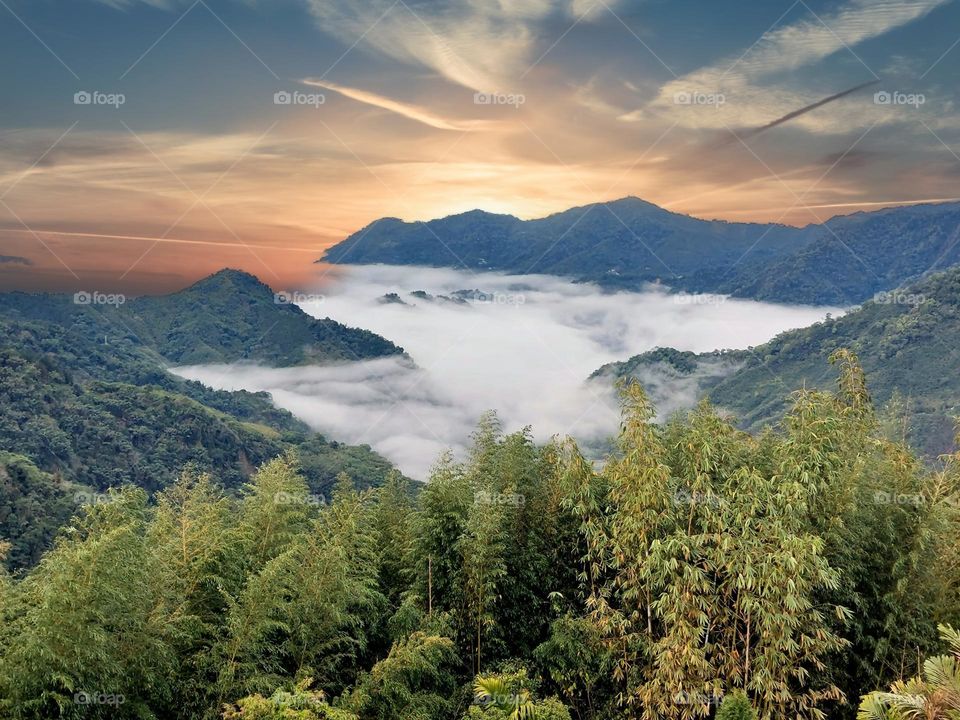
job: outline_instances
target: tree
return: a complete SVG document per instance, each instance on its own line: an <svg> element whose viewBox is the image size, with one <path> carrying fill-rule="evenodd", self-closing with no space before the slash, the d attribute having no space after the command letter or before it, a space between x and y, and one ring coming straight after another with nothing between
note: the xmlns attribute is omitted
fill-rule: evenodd
<svg viewBox="0 0 960 720"><path fill-rule="evenodd" d="M570 715L567 709L555 698L540 700L535 699L533 691L534 682L529 679L525 669L521 668L514 671L493 675L476 677L474 683L474 700L466 715L464 720L570 720Z"/></svg>
<svg viewBox="0 0 960 720"><path fill-rule="evenodd" d="M858 720L906 720L912 718L927 720L956 720L960 715L960 633L950 626L940 626L941 637L949 648L949 654L929 658L924 662L921 674L907 681L896 681L891 687L889 692L873 692L863 698L859 709Z"/></svg>
<svg viewBox="0 0 960 720"><path fill-rule="evenodd" d="M291 690L278 689L268 697L256 694L240 699L236 704L226 706L223 713L223 720L358 720L355 714L329 706L323 691L310 691L311 678L305 678Z"/></svg>
<svg viewBox="0 0 960 720"><path fill-rule="evenodd" d="M715 720L756 720L757 715L745 693L739 690L725 696L718 709Z"/></svg>
<svg viewBox="0 0 960 720"><path fill-rule="evenodd" d="M408 638L393 645L387 657L376 663L370 671L361 675L356 686L344 700L344 706L356 713L361 720L391 720L402 717L412 720L446 720L458 704L456 674L457 660L455 645L449 638L416 632Z"/></svg>

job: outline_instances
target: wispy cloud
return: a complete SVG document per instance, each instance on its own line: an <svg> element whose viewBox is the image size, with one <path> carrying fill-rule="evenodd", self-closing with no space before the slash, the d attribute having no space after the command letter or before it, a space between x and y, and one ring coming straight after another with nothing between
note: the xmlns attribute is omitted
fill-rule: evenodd
<svg viewBox="0 0 960 720"><path fill-rule="evenodd" d="M349 87L321 79L305 78L301 82L306 85L330 90L361 103L380 108L434 128L445 130L465 131L477 128L477 123L469 121L460 121L444 118L428 109L411 104L402 102L365 90L358 88Z"/></svg>
<svg viewBox="0 0 960 720"><path fill-rule="evenodd" d="M811 76L792 73L800 68L814 65L838 53L848 53L852 61L859 64L866 79L879 79L877 73L861 59L855 48L861 43L881 36L921 18L952 0L851 0L833 13L816 15L803 4L797 6L803 17L770 30L741 54L724 58L665 84L656 99L646 107L621 116L620 120L637 121L668 111L685 126L711 128L761 126L818 100L817 93L796 86ZM831 108L833 123L829 113L808 114L799 120L807 130L835 132L847 126L851 114L843 112L841 104L833 104ZM727 102L710 113L701 107L677 107L676 95L691 92L722 94ZM784 73L790 73L791 87L779 81Z"/></svg>
<svg viewBox="0 0 960 720"><path fill-rule="evenodd" d="M362 44L394 59L428 68L447 80L480 92L502 92L514 89L503 84L513 82L528 67L538 39L537 25L556 10L552 0L513 0L509 2L491 2L487 0L464 0L432 3L397 0L306 0L322 31ZM568 10L583 3L577 0Z"/></svg>

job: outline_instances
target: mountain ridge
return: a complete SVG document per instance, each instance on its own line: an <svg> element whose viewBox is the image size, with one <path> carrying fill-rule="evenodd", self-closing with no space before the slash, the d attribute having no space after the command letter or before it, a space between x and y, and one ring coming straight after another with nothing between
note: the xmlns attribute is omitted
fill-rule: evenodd
<svg viewBox="0 0 960 720"><path fill-rule="evenodd" d="M835 351L844 347L857 353L867 375L868 387L879 404L901 405L900 412L908 417L907 436L928 459L953 450L955 418L960 411L960 276L960 266L927 277L865 304L838 318L830 318L810 326L784 332L764 344L744 350L722 350L698 354L661 347L597 369L590 379L605 382L630 376L653 389L654 400L662 404L682 396L685 401L666 406L667 412L685 407L703 396L735 414L745 429L758 431L786 409L790 393L802 387L833 389L836 377L827 359Z"/></svg>
<svg viewBox="0 0 960 720"><path fill-rule="evenodd" d="M170 363L177 365L245 361L262 362L278 366L349 361L404 354L403 349L386 339L367 330L348 327L329 318L315 319L293 304L284 300L267 285L251 274L240 270L225 268L181 290L163 295L134 297L115 304L97 305L87 293L86 302L77 302L78 294L36 293L13 292L0 294L0 309L6 318L54 322L64 327L97 327L106 335L132 336Z"/></svg>
<svg viewBox="0 0 960 720"><path fill-rule="evenodd" d="M748 223L704 219L677 213L631 195L605 203L591 203L530 220L476 210L426 221L376 220L327 250L319 262L354 264L392 264L556 275L615 289L639 290L649 282L663 283L679 291L720 293L744 298L811 305L850 305L862 302L878 291L892 289L933 269L960 263L960 254L951 231L960 226L960 202L922 203L835 216L824 222L795 227L777 223Z"/></svg>

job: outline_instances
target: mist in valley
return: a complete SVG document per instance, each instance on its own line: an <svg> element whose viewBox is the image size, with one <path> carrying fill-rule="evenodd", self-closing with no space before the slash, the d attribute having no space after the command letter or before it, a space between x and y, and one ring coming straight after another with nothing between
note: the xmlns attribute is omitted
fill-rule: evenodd
<svg viewBox="0 0 960 720"><path fill-rule="evenodd" d="M448 447L461 454L481 413L495 409L507 431L530 425L537 440L570 434L586 445L597 444L617 431L619 412L610 382L587 377L600 366L661 346L697 352L758 346L784 330L810 325L840 308L777 305L712 296L671 295L665 287L652 286L643 292L606 292L593 284L578 284L550 276L468 272L446 269L390 266L354 266L341 269L323 288L323 296L293 296L307 313L373 331L403 346L410 357L369 360L338 365L274 368L245 364L176 367L176 373L217 388L268 391L277 405L287 409L330 438L353 444L369 444L416 479L426 479L437 456ZM664 414L694 403L698 390L697 378L649 378L651 394Z"/></svg>

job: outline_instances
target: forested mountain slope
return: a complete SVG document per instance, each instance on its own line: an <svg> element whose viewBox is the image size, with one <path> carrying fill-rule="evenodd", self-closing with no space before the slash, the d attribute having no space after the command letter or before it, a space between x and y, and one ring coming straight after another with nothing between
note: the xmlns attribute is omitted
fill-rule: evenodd
<svg viewBox="0 0 960 720"><path fill-rule="evenodd" d="M927 457L948 451L953 445L954 417L960 413L960 269L951 269L872 300L844 316L781 334L769 342L746 351L729 351L696 355L662 348L597 370L596 377L633 377L662 389L664 397L679 391L687 402L697 395L708 395L713 402L736 413L744 427L756 430L784 412L790 392L802 387L828 388L835 377L826 361L832 352L842 347L855 351L861 359L874 400L881 406L894 400L908 419L907 436Z"/></svg>
<svg viewBox="0 0 960 720"><path fill-rule="evenodd" d="M367 446L349 446L326 440L287 412L276 408L266 393L216 391L168 373L165 366L172 361L255 359L283 364L316 360L345 361L353 355L392 354L402 351L373 333L351 329L330 321L315 321L292 305L274 305L272 291L250 276L226 270L180 294L139 300L118 306L76 305L69 296L13 294L0 295L0 535L14 542L9 561L16 566L36 561L56 530L82 504L115 486L134 485L153 493L172 483L186 466L214 473L219 484L237 491L258 466L283 453L296 450L313 494L327 496L338 473L347 472L359 488L380 485L392 465ZM258 323L267 323L258 333L279 343L276 348L255 337ZM199 350L190 350L194 339L204 340ZM280 334L264 331L275 322Z"/></svg>
<svg viewBox="0 0 960 720"><path fill-rule="evenodd" d="M15 293L0 294L0 312L5 319L44 320L66 327L98 328L109 343L111 338L131 336L140 344L153 350L172 364L192 364L243 361L256 361L275 366L348 361L399 354L404 350L368 330L350 328L328 318L316 320L295 305L278 299L269 287L248 273L227 269L210 276L181 291L163 296L148 296L127 299L121 303L78 302L72 295Z"/></svg>

